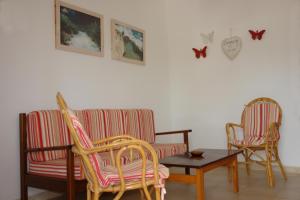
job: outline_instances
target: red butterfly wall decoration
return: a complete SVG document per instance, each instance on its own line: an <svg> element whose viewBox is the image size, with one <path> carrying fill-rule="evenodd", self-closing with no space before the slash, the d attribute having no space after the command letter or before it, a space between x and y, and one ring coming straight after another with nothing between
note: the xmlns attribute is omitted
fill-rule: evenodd
<svg viewBox="0 0 300 200"><path fill-rule="evenodd" d="M264 34L266 30L260 30L262 31L255 30L257 31L249 30L249 34L250 33L253 40L257 40L255 39L261 40L263 35Z"/></svg>
<svg viewBox="0 0 300 200"><path fill-rule="evenodd" d="M207 47L206 45L204 48L199 50L195 48L192 48L193 52L194 50L195 56L198 60L201 56L204 58L206 57L206 53Z"/></svg>

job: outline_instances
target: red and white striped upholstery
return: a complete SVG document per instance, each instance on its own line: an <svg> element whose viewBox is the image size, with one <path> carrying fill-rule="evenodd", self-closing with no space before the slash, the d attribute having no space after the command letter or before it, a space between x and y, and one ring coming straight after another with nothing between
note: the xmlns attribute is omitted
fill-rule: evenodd
<svg viewBox="0 0 300 200"><path fill-rule="evenodd" d="M179 154L184 154L187 150L187 146L183 143L177 143L167 144L163 144L155 143L157 144L152 144L152 146L155 150L157 154L159 159Z"/></svg>
<svg viewBox="0 0 300 200"><path fill-rule="evenodd" d="M137 181L141 179L142 177L142 160L138 160L136 161L122 166L122 168L124 176L124 180L127 181ZM103 186L114 185L118 185L120 182L120 178L116 167L108 166L104 168L104 174L106 181ZM169 169L164 166L159 164L158 169L159 177L159 181L161 185L163 184L165 179L169 177ZM152 178L154 177L153 164L150 160L147 160L146 165L146 173L145 177L148 178Z"/></svg>
<svg viewBox="0 0 300 200"><path fill-rule="evenodd" d="M58 160L42 161L44 162L29 160L28 163L28 171L33 174L42 175L48 176L48 175L59 178L66 178L67 174L66 159L56 159ZM173 143L175 144L151 144L155 150L157 154L159 159L177 154L182 154L186 152L186 145L182 143L177 143L179 144ZM76 156L75 159L74 168L75 179L80 180L84 179L83 170L81 166L80 158ZM101 153L101 158L105 166L112 164L110 155L109 151ZM125 151L122 155L122 164L128 164L131 158L129 152ZM139 154L133 154L133 160L141 159Z"/></svg>
<svg viewBox="0 0 300 200"><path fill-rule="evenodd" d="M29 160L28 163L28 170L30 174L40 175L66 179L67 177L67 170L66 159L56 159L58 160L42 161L37 161ZM76 156L74 159L74 176L76 180L83 180L84 178L83 170L81 166L81 162L79 157Z"/></svg>
<svg viewBox="0 0 300 200"><path fill-rule="evenodd" d="M117 168L110 165L104 166L104 163L100 156L102 154L93 153L88 155L90 163L93 167L94 172L97 178L99 185L106 187L120 183L120 177ZM73 137L77 138L83 148L89 149L94 147L92 142L89 138L87 134L81 124L79 120L72 111L69 110L68 113L72 123L74 129L75 129L76 133ZM137 160L129 164L121 166L123 171L125 181L135 181L141 179L142 175L142 160ZM161 184L165 178L166 179L169 175L168 167L167 169L164 165L159 165L159 170L160 180ZM146 166L146 178L150 178L154 177L153 166L152 162L148 160ZM91 175L89 170L85 170L85 174L88 180L92 180ZM85 165L82 166L85 168Z"/></svg>
<svg viewBox="0 0 300 200"><path fill-rule="evenodd" d="M186 152L186 145L182 143L166 144L155 144L155 132L153 111L148 109L93 109L87 110L74 111L74 113L78 118L81 123L87 137L94 141L108 137L127 134L151 143L158 155L159 159L169 156ZM43 148L55 146L61 146L68 145L73 143L70 134L61 114L59 110L43 110L29 113L27 116L27 140L28 148ZM31 153L29 154L28 169L29 173L55 177L60 178L66 178L66 151L44 151L46 152ZM75 157L75 179L83 179L83 169L77 157ZM105 153L101 153L101 162L104 167L111 164L110 155ZM122 164L128 164L130 159L130 155L125 153L122 158ZM139 159L139 155L134 153L133 160Z"/></svg>
<svg viewBox="0 0 300 200"><path fill-rule="evenodd" d="M155 132L153 111L148 109L94 109L92 110L82 110L80 114L76 112L76 115L82 115L79 118L87 132L92 141L103 139L109 137L127 134L134 137L148 142L149 143L155 143Z"/></svg>
<svg viewBox="0 0 300 200"><path fill-rule="evenodd" d="M36 111L32 112L27 115L27 140L28 148L43 148L55 146L62 146L71 144L71 138L67 126L64 122L63 117L59 110L46 110L44 111ZM29 160L40 161L56 160L57 159L66 158L66 151L48 151L44 152L30 153L29 156Z"/></svg>
<svg viewBox="0 0 300 200"><path fill-rule="evenodd" d="M270 125L275 122L279 122L279 118L280 108L274 103L266 102L262 102L260 103L256 103L246 107L243 114L244 130L244 139L242 140L237 140L233 141L233 144L236 145L248 146L259 145L263 144L266 142L265 138L267 134L269 134L270 129ZM280 136L279 132L275 132L275 140L278 140Z"/></svg>
<svg viewBox="0 0 300 200"><path fill-rule="evenodd" d="M147 141L149 143L155 143L155 133L153 111L148 109L95 109L93 110L88 110L74 111L75 115L78 117L88 136L93 141L103 139L108 137L127 134L139 139ZM37 111L29 113L27 117L27 134L28 132L27 142L29 148L42 148L67 145L72 144L72 140L69 133L66 125L63 120L61 113L57 110L45 110L43 111ZM66 151L44 151L46 152L30 153L29 156L29 160L40 161L45 161L66 158Z"/></svg>

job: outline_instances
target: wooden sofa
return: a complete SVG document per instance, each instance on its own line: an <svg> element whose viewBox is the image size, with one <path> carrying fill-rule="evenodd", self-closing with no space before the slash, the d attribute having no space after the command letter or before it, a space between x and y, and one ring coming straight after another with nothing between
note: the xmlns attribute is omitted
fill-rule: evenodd
<svg viewBox="0 0 300 200"><path fill-rule="evenodd" d="M86 183L79 157L75 156L71 151L72 143L68 129L59 110L42 110L19 114L20 124L20 166L21 188L21 200L28 200L28 187L33 187L60 192L66 192L68 200L75 199L75 193L86 189ZM158 155L159 159L176 154L181 154L189 151L188 134L192 130L185 130L155 133L154 120L153 111L148 109L91 109L87 110L79 110L75 112L92 140L94 141L108 137L119 135L129 135L149 142L154 148ZM178 143L162 144L156 143L156 135L183 134L183 143ZM110 163L110 156L108 152L100 155L108 166ZM125 164L129 157L125 155L123 160ZM186 169L186 173L189 173L189 169Z"/></svg>

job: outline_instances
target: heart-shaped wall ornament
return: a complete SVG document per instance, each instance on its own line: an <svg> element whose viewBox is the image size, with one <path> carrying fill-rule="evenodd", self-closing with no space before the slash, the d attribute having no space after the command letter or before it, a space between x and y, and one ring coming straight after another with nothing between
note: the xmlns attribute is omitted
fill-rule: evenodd
<svg viewBox="0 0 300 200"><path fill-rule="evenodd" d="M231 60L235 59L238 55L241 50L242 46L242 41L240 37L237 36L233 36L229 38L225 38L222 42L221 47L222 45L222 49L225 55Z"/></svg>

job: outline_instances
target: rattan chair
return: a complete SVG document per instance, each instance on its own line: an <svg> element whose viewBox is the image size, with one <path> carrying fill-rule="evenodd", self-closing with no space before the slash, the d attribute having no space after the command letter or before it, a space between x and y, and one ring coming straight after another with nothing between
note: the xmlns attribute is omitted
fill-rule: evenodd
<svg viewBox="0 0 300 200"><path fill-rule="evenodd" d="M281 126L282 115L282 111L280 105L274 100L269 98L262 97L253 100L246 105L243 111L241 119L241 124L229 123L226 124L227 140L228 149L232 149L234 147L240 149L244 149L243 155L244 155L247 173L250 174L249 167L250 162L254 162L261 165L265 166L268 180L268 184L273 187L275 183L274 178L272 167L272 163L276 162L279 166L281 173L285 180L287 179L283 166L279 157L278 150L278 144L280 137L279 127ZM256 151L263 151L263 154Z"/></svg>
<svg viewBox="0 0 300 200"><path fill-rule="evenodd" d="M156 200L163 198L163 191L161 195L161 190L164 190L164 181L169 175L169 169L162 165L159 165L157 156L153 148L146 142L126 135L109 138L100 141L92 142L76 116L68 107L61 94L57 92L57 101L66 123L70 131L74 143L73 152L81 157L82 164L85 176L88 182L87 187L87 200L98 200L103 192L109 192L117 193L114 198L114 200L120 199L126 190L140 189L142 199L151 200L151 195L147 188L151 187L155 189L155 196ZM122 154L127 151L131 155L134 153L139 153L141 159L135 160L127 164L122 164ZM101 158L101 152L110 152L112 163L111 165L105 165Z"/></svg>

